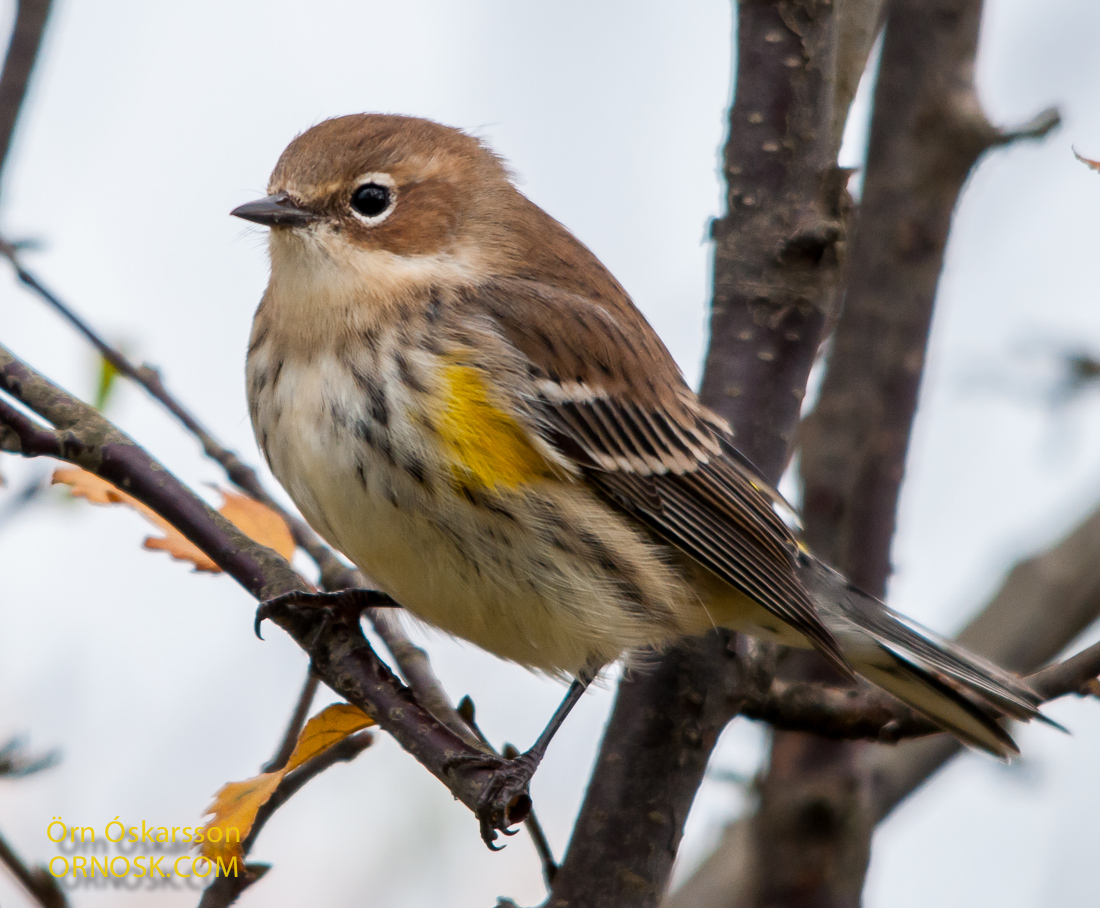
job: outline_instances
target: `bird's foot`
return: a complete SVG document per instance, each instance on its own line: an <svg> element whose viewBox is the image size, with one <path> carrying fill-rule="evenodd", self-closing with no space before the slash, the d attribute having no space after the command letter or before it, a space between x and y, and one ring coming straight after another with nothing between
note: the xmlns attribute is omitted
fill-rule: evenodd
<svg viewBox="0 0 1100 908"><path fill-rule="evenodd" d="M294 590L261 602L255 614L254 631L262 640L261 627L264 620L272 617L282 609L302 606L325 609L330 617L352 624L357 624L363 611L373 607L391 607L397 605L387 594L373 590L353 588L329 592Z"/></svg>
<svg viewBox="0 0 1100 908"><path fill-rule="evenodd" d="M478 819L483 840L491 850L499 850L502 846L495 844L498 831L509 837L519 831L509 827L523 821L529 813L532 805L529 790L529 784L540 761L539 757L529 752L517 756L513 759L506 759L490 753L463 755L453 758L445 768L490 769L492 773L479 797L475 813Z"/></svg>

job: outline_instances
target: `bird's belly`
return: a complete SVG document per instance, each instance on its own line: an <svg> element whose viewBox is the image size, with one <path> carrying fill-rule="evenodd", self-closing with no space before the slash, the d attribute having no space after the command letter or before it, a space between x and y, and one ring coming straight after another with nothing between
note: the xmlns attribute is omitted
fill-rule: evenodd
<svg viewBox="0 0 1100 908"><path fill-rule="evenodd" d="M625 628L615 603L561 551L545 543L533 527L489 513L478 513L476 506L430 502L387 463L366 458L362 480L357 473L330 474L322 489L312 482L311 504L301 502L308 521L327 528L326 537L411 614L435 627L469 641L505 659L548 672L574 675L590 661L608 662L652 632L642 628Z"/></svg>
<svg viewBox="0 0 1100 908"><path fill-rule="evenodd" d="M432 443L421 426L398 407L389 408L386 425L353 431L358 418L337 417L333 382L321 385L314 377L287 375L296 391L257 422L272 470L312 526L414 616L500 656L532 668L558 674L575 674L591 662L611 662L627 650L661 646L679 634L674 606L685 594L661 553L581 487L566 480L544 480L516 489L466 489L461 494L449 481L449 465L431 460Z"/></svg>

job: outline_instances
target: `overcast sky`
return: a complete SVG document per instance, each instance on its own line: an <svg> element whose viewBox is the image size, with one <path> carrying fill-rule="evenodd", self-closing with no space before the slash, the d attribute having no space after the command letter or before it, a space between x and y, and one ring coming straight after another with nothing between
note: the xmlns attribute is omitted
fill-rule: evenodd
<svg viewBox="0 0 1100 908"><path fill-rule="evenodd" d="M160 365L167 383L226 442L259 463L246 413L242 371L248 326L267 277L262 232L227 216L230 209L261 194L280 151L295 134L330 115L383 110L429 117L482 135L513 164L524 192L572 229L618 275L695 383L701 360L710 269L707 222L722 211L717 166L730 90L732 15L728 2L402 2L194 0L188 4L59 0L3 185L0 223L7 236L43 242L27 262L108 336L138 358ZM1043 143L1025 143L991 154L968 186L952 234L895 549L891 604L950 633L995 590L1012 562L1052 542L1100 502L1100 404L1094 391L1052 408L1059 349L1100 350L1096 270L1100 177L1075 161L1070 147L1100 158L1100 5L1088 0L989 0L979 63L981 96L996 123L1020 123L1050 103L1061 106L1066 125ZM36 861L57 853L44 834L51 817L99 828L115 817L166 825L192 825L222 783L249 776L270 756L306 669L302 653L274 628L262 644L251 635L253 602L226 577L199 576L139 545L147 531L138 517L51 496L0 530L0 738L26 733L35 749L61 748L63 763L30 780L0 783L0 832ZM1100 811L1100 704L1066 702L1049 710L1074 736L1037 727L1019 735L1025 758L1014 769L968 754L881 828L875 839L867 908L1093 906L1100 876L1095 855L1095 818ZM269 823L253 856L275 867L241 905L490 906L498 894L532 906L544 897L534 850L522 834L497 855L485 850L469 811L381 734L375 748L312 783ZM472 648L422 633L451 695L472 694L489 737L529 745L563 690ZM555 741L533 785L535 804L558 856L564 849L612 697L607 687L589 694ZM90 397L96 370L90 350L56 317L0 274L0 341L76 393ZM109 415L185 479L204 489L222 478L180 429L136 390L122 388ZM700 859L745 799L735 784L713 777L701 788L682 851L685 867ZM713 768L752 774L762 751L761 729L741 720L729 727ZM868 113L864 96L850 125L844 163L858 163ZM0 467L14 488L43 466L3 457ZM139 896L82 894L76 905L138 904ZM0 905L29 904L2 872ZM193 894L159 896L156 905L195 904Z"/></svg>

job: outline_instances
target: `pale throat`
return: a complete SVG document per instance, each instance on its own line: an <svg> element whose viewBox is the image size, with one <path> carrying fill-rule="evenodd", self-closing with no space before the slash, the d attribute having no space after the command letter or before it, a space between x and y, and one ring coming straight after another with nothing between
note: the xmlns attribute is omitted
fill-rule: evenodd
<svg viewBox="0 0 1100 908"><path fill-rule="evenodd" d="M434 288L456 287L474 282L478 268L473 251L461 249L443 253L404 255L358 245L339 232L324 225L298 230L272 230L270 238L271 277L266 302L256 319L263 319L269 337L281 347L311 352L339 347L354 335L382 327L400 317L403 310L424 305Z"/></svg>

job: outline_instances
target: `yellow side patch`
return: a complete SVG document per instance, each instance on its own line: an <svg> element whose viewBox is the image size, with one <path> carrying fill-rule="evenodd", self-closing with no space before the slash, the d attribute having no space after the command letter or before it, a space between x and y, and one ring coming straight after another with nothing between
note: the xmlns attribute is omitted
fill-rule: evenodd
<svg viewBox="0 0 1100 908"><path fill-rule="evenodd" d="M437 429L452 460L452 472L457 480L474 484L483 488L514 488L525 483L554 475L553 468L532 444L522 426L510 415L493 404L480 370L470 366L455 364L443 369L444 405Z"/></svg>

